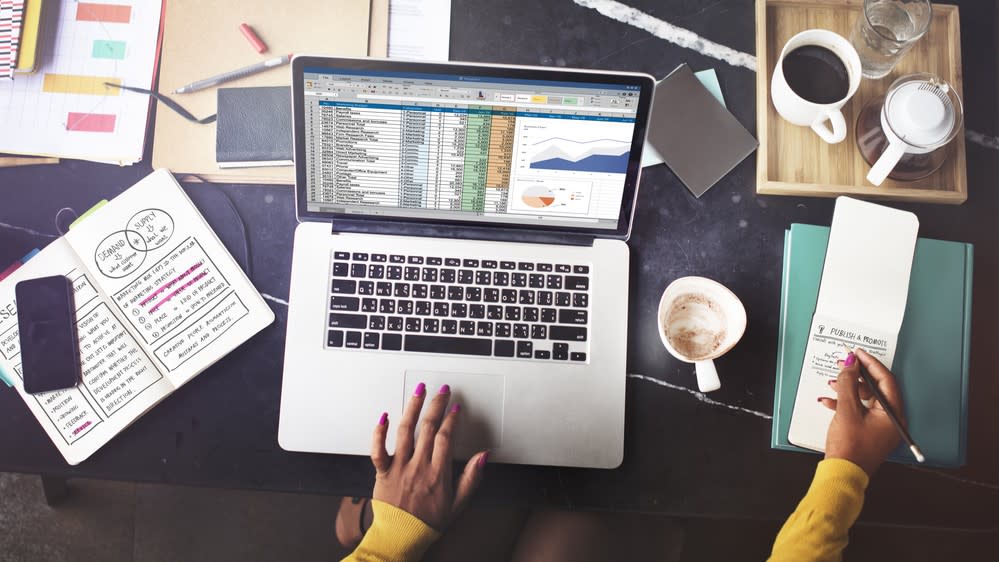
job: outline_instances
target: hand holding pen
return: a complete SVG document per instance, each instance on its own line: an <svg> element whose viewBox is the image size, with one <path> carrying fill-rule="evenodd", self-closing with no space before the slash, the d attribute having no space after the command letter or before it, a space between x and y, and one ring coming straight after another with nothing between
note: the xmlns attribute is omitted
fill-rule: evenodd
<svg viewBox="0 0 999 562"><path fill-rule="evenodd" d="M858 349L849 354L843 364L838 379L829 382L838 395L836 399L821 397L819 401L836 412L829 429L826 446L826 458L842 458L860 466L870 477L885 459L897 446L903 434L920 463L922 454L905 431L906 422L902 414L904 410L901 395L895 379L891 372L875 358L863 350ZM861 401L876 399L869 409Z"/></svg>

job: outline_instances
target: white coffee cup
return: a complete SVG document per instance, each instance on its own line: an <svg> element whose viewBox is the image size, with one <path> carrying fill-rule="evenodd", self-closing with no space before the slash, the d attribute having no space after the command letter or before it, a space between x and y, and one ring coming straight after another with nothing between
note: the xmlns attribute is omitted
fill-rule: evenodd
<svg viewBox="0 0 999 562"><path fill-rule="evenodd" d="M856 51L848 40L832 31L816 29L811 29L796 34L786 43L776 64L771 83L771 96L774 106L781 117L795 125L810 127L824 141L831 144L839 143L846 138L847 126L841 109L857 90L862 79L862 64ZM833 103L822 104L814 103L801 97L790 88L784 74L783 63L786 56L797 48L809 45L824 47L836 54L846 67L849 77L849 88L845 97Z"/></svg>
<svg viewBox="0 0 999 562"><path fill-rule="evenodd" d="M691 276L675 279L665 290L660 301L658 313L658 330L662 343L670 354L683 362L694 363L700 392L710 392L720 388L720 382L713 360L728 352L741 338L745 331L747 320L744 306L735 294L723 285L708 278Z"/></svg>

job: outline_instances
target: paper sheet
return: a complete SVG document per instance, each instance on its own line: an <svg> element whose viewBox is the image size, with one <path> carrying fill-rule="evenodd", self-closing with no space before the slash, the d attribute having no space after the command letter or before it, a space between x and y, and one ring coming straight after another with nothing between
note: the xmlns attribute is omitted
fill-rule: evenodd
<svg viewBox="0 0 999 562"><path fill-rule="evenodd" d="M389 12L389 38L388 53L390 58L417 60L434 60L445 61L449 59L451 0L391 0Z"/></svg>
<svg viewBox="0 0 999 562"><path fill-rule="evenodd" d="M714 69L708 69L694 73L695 76L723 106L727 107L716 73ZM642 155L641 166L646 167L664 163L664 158L650 143L646 142L643 149Z"/></svg>
<svg viewBox="0 0 999 562"><path fill-rule="evenodd" d="M39 41L46 55L34 74L18 75L14 81L0 81L0 152L61 157L130 164L141 160L149 108L149 97L106 87L105 81L149 89L152 83L162 3L148 0L116 0L116 4L107 4L61 0L45 10Z"/></svg>

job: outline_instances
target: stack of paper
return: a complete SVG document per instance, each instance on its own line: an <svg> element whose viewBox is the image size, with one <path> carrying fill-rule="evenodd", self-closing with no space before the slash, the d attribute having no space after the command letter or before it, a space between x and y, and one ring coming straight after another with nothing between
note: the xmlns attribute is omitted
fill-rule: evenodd
<svg viewBox="0 0 999 562"><path fill-rule="evenodd" d="M34 74L21 75L12 81L0 81L0 152L27 155L39 155L128 164L141 160L150 104L147 96L134 94L110 87L105 83L150 88L155 71L162 4L146 0L117 0L113 3L61 0L43 13L41 41L46 45L46 58Z"/></svg>

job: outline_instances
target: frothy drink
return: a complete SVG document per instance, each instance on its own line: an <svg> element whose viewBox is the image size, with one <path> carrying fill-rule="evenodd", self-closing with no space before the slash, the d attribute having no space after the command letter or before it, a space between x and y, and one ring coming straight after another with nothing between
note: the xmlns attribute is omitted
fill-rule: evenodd
<svg viewBox="0 0 999 562"><path fill-rule="evenodd" d="M680 354L693 361L708 357L717 351L726 339L726 331L727 321L725 313L720 304L704 294L692 293L680 296L673 301L664 319L663 330L671 346Z"/></svg>

